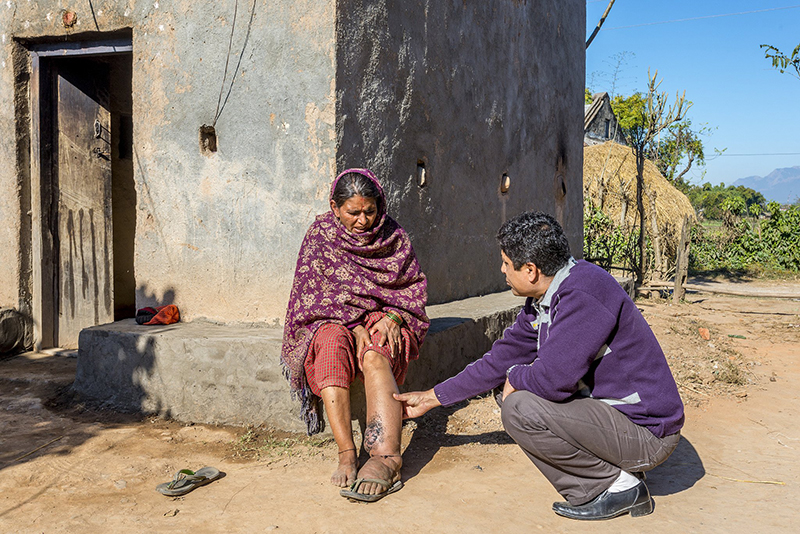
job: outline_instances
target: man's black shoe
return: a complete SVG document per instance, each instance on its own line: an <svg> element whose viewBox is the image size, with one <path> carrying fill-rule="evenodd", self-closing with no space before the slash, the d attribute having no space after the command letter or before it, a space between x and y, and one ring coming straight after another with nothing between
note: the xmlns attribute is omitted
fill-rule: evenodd
<svg viewBox="0 0 800 534"><path fill-rule="evenodd" d="M553 511L562 516L579 520L602 520L614 518L629 512L632 517L648 515L653 512L653 503L648 490L644 482L640 482L635 487L618 493L603 492L590 502L576 506L571 505L567 502L557 502L553 504Z"/></svg>

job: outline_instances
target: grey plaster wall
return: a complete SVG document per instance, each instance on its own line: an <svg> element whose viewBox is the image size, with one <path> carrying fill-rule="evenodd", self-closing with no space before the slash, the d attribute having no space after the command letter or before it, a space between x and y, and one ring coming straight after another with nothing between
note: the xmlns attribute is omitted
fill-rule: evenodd
<svg viewBox="0 0 800 534"><path fill-rule="evenodd" d="M338 0L337 95L338 169L359 164L372 167L385 183L389 194L389 210L410 233L429 282L430 302L443 302L504 288L494 234L507 218L529 209L545 210L559 217L568 234L574 255L582 251L582 127L583 111L585 8L583 0L510 1ZM415 181L418 161L425 162L429 185L420 189ZM508 194L500 194L500 180L506 172L512 183Z"/></svg>
<svg viewBox="0 0 800 534"><path fill-rule="evenodd" d="M34 2L11 0L0 7L1 62L0 133L7 139L14 139L14 81L9 59L16 42L68 37L76 40L102 37L102 33L131 27L133 38L133 80L134 176L137 201L135 255L137 306L175 301L188 321L203 316L213 320L275 323L283 318L300 241L315 215L327 208L327 189L335 170L335 8L333 0L240 1L229 54L235 0L207 3L192 1L93 1L94 16L87 1L45 0ZM20 254L20 204L13 142L0 144L0 249L12 259ZM0 263L0 304L16 306L20 277L18 262L4 259ZM220 149L213 155L202 155L199 146L199 127L214 121L221 90L223 101L230 92L216 126ZM79 20L71 29L65 28L61 18L65 9L76 12ZM232 76L244 47L238 71ZM227 81L222 82L228 60ZM253 4L256 8L248 29Z"/></svg>
<svg viewBox="0 0 800 534"><path fill-rule="evenodd" d="M0 138L6 140L0 144L0 306L18 307L19 303L20 258L20 192L16 166L15 143L9 141L15 138L15 124L13 42L7 28L14 18L14 10L4 4L0 4Z"/></svg>
<svg viewBox="0 0 800 534"><path fill-rule="evenodd" d="M326 207L328 185L334 172L335 133L334 64L334 2L317 0L268 2L258 1L250 38L231 96L217 124L219 151L209 158L198 151L198 127L212 122L220 91L234 2L229 0L210 5L200 2L180 2L134 35L134 118L135 168L138 202L136 268L140 304L163 299L166 292L181 308L188 319L201 316L224 321L282 321L300 242L313 217ZM235 35L230 70L243 44L247 2L239 2L241 30Z"/></svg>
<svg viewBox="0 0 800 534"><path fill-rule="evenodd" d="M13 140L20 123L13 99L27 98L24 83L14 80L13 56L26 57L21 43L64 39L87 40L129 27L132 34L133 169L136 198L135 275L138 306L174 301L186 320L205 318L225 322L279 323L283 318L300 241L314 216L326 209L330 179L346 166L370 166L378 172L388 190L390 211L410 233L430 282L431 303L504 289L494 235L503 220L531 207L555 213L565 226L576 255L580 252L582 225L581 190L585 7L580 0L497 0L478 2L411 0L316 0L240 1L235 31L231 34L235 0L191 1L7 0L0 9L0 136ZM26 218L24 175L18 168L20 143L0 143L0 306L17 307L31 280L22 260L31 240L19 223ZM213 155L200 154L197 130L214 120L221 91L228 99L216 124L220 149ZM429 185L419 189L415 177L418 160L426 163ZM61 19L65 9L77 13L77 24L66 29ZM509 194L498 192L503 172L511 177Z"/></svg>

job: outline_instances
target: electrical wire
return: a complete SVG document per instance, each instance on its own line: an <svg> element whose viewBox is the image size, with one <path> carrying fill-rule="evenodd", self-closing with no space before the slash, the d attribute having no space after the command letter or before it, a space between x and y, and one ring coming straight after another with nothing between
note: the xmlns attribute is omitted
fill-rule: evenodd
<svg viewBox="0 0 800 534"><path fill-rule="evenodd" d="M634 28L671 23L684 22L732 16L752 14L800 8L800 5L792 5L794 6L789 6L756 10L722 14L710 15L704 16L670 20L637 24L633 25L604 28L603 31Z"/></svg>
<svg viewBox="0 0 800 534"><path fill-rule="evenodd" d="M235 6L232 28L222 85L218 101L217 110L211 127L215 126L230 96L246 49L248 44L254 19L256 8L256 0L253 0L252 7L244 40L237 64L232 74L228 91L223 101L222 96L224 91L232 45L233 38L238 7L238 0L237 0Z"/></svg>
<svg viewBox="0 0 800 534"><path fill-rule="evenodd" d="M88 0L91 12L94 22L97 31L101 31L100 30L95 13L94 7L92 3L92 0Z"/></svg>
<svg viewBox="0 0 800 534"><path fill-rule="evenodd" d="M214 124L221 114L231 94L233 86L241 64L244 54L248 44L254 19L256 8L256 0L253 0L252 8L242 48L235 68L231 78L230 86L220 109L214 122Z"/></svg>
<svg viewBox="0 0 800 534"><path fill-rule="evenodd" d="M750 153L732 154L724 153L715 157L739 156L795 156L800 155L800 152L796 152L794 153Z"/></svg>
<svg viewBox="0 0 800 534"><path fill-rule="evenodd" d="M235 29L238 10L238 0L235 0L234 13L231 26L231 31L226 59L220 93L218 98L218 102L212 125L214 128L215 126L220 114L220 107L224 90L232 47L233 38Z"/></svg>

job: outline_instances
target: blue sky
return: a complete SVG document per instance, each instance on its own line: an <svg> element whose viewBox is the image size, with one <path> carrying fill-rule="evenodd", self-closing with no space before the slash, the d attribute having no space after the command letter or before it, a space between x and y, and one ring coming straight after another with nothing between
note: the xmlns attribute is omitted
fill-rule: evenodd
<svg viewBox="0 0 800 534"><path fill-rule="evenodd" d="M800 41L800 0L710 0L706 1L664 0L617 0L600 32L586 51L586 85L594 92L611 91L618 58L623 57L616 79L615 93L625 95L646 89L648 68L657 72L663 82L660 89L669 93L673 101L676 91L686 91L686 97L694 103L688 114L695 126L705 123L714 130L704 140L706 159L705 176L700 169L693 168L689 178L692 183L730 184L739 178L755 175L764 176L775 169L800 165L800 79L772 68L759 45L769 43L789 54ZM587 38L595 27L607 5L608 0L587 0ZM726 149L722 156L714 157L714 149Z"/></svg>

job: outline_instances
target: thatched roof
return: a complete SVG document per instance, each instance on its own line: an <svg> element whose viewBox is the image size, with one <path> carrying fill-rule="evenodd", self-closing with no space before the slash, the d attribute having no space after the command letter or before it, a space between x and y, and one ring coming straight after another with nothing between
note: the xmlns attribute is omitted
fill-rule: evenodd
<svg viewBox="0 0 800 534"><path fill-rule="evenodd" d="M638 226L636 200L636 174L635 155L630 147L613 142L607 142L602 145L584 146L584 197L587 202L592 201L596 207L602 206L602 211L619 225L624 211L626 227ZM652 237L651 224L651 196L655 192L656 217L667 252L675 249L680 238L681 225L685 216L689 216L692 223L696 221L695 212L688 198L665 179L651 161L645 159L644 172L645 195L644 200L646 219L645 232Z"/></svg>

